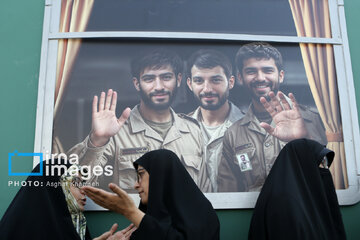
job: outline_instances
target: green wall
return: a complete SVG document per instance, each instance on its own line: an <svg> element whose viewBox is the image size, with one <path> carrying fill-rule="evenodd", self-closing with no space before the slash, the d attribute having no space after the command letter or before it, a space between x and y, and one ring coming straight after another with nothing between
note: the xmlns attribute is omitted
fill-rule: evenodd
<svg viewBox="0 0 360 240"><path fill-rule="evenodd" d="M34 141L36 104L37 100L37 88L39 73L42 26L44 10L44 0L22 1L20 5L18 1L1 1L0 6L0 67L2 79L0 110L1 131L0 156L0 215L1 217L20 187L8 187L8 180L24 180L26 177L8 177L8 152L16 150L23 152L32 152ZM360 50L359 44L360 40L360 33L357 28L360 21L358 13L360 9L360 0L345 0L345 6L354 78L358 106L360 102ZM252 210L222 210L217 212L221 223L221 239L246 239ZM94 236L101 233L109 228L113 222L118 222L122 228L128 223L122 216L107 212L87 212L87 216L90 229ZM360 204L341 208L348 239L356 240L360 238L359 220L360 216ZM28 171L32 166L32 161L23 161L15 164L16 169L21 168Z"/></svg>

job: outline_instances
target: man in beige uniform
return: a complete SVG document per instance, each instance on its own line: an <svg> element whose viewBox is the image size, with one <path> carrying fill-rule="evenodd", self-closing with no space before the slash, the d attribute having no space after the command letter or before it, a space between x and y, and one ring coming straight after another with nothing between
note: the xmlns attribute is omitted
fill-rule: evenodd
<svg viewBox="0 0 360 240"><path fill-rule="evenodd" d="M205 163L203 159L203 147L201 131L197 122L191 118L184 115L177 115L170 107L182 78L183 61L174 53L163 49L157 49L132 61L133 83L141 98L140 103L131 110L127 107L118 120L115 114L117 95L116 91L109 90L106 97L104 92L101 93L99 105L97 95L93 99L92 131L86 139L72 148L68 154L78 153L81 165L100 166L104 167L108 165L113 166L113 175L108 177L103 174L99 176L92 175L91 182L99 181L100 187L106 189L109 182L118 183L121 188L128 191L133 190L136 179L136 173L132 163L145 153L152 150L164 148L171 150L176 153L195 182L203 192L210 191L210 183L207 175Z"/></svg>
<svg viewBox="0 0 360 240"><path fill-rule="evenodd" d="M219 166L218 183L218 190L221 192L230 192L259 191L264 183L266 178L269 173L274 162L280 151L287 142L299 138L311 138L325 145L327 143L324 126L319 115L316 111L304 106L298 105L293 94L289 93L289 98L279 91L279 86L283 81L284 77L284 73L281 54L277 49L266 43L250 43L240 48L236 56L236 62L238 70L238 76L240 81L248 90L252 96L252 102L246 115L241 119L232 125L225 134L223 145L223 155Z"/></svg>
<svg viewBox="0 0 360 240"><path fill-rule="evenodd" d="M222 152L222 148L223 136L225 132L234 122L238 120L244 115L241 110L228 100L229 94L229 90L233 88L235 79L232 73L232 66L230 61L223 53L213 50L204 49L196 52L190 57L187 63L188 77L187 82L188 86L193 93L195 98L200 106L193 112L188 115L199 121L201 127L205 145L205 157L209 176L214 193L217 191L217 174Z"/></svg>

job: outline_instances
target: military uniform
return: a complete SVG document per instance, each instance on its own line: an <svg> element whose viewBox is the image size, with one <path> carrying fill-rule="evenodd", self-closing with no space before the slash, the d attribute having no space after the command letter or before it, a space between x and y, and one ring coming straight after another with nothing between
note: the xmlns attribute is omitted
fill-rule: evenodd
<svg viewBox="0 0 360 240"><path fill-rule="evenodd" d="M176 153L195 182L203 192L211 191L211 186L207 175L205 163L203 159L203 142L200 128L197 122L193 119L185 115L177 115L171 108L171 113L173 117L173 124L166 135L164 139L145 122L136 106L132 110L129 118L125 123L117 134L111 138L107 144L101 147L92 147L89 137L69 150L68 154L75 153L79 155L80 165L90 165L92 168L98 165L104 167L107 165L113 166L113 175L108 177L104 174L100 176L92 176L90 182L94 182L98 181L101 188L107 188L107 183L112 182L117 183L121 188L130 192L134 189L134 185L136 180L136 173L132 163L146 152L157 149L167 149Z"/></svg>
<svg viewBox="0 0 360 240"><path fill-rule="evenodd" d="M209 139L202 123L201 126L202 133L204 140L205 145L204 146L205 150L204 151L208 173L212 187L212 189L215 193L217 190L217 183L218 167L220 162L222 151L222 147L223 137L226 130L235 122L244 116L243 112L237 107L232 103L230 102L230 111L226 119L220 129L218 129ZM194 111L188 115L201 122L203 121L201 114L200 106Z"/></svg>
<svg viewBox="0 0 360 240"><path fill-rule="evenodd" d="M251 105L248 111L244 117L232 125L224 135L223 152L219 167L218 180L218 192L236 192L259 191L264 183L266 178L270 171L281 149L285 146L286 142L281 141L268 133L261 127L259 121L254 114ZM319 115L315 110L299 105L301 115L304 120L306 128L312 139L326 145L327 141L323 124ZM274 122L270 123L274 128Z"/></svg>

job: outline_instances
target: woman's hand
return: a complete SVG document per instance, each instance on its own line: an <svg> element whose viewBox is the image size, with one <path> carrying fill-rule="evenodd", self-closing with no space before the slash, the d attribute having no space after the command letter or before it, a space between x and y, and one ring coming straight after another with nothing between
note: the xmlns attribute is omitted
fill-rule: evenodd
<svg viewBox="0 0 360 240"><path fill-rule="evenodd" d="M117 232L108 238L106 239L109 240L129 240L132 233L137 229L134 225L135 224L130 224L128 227L122 230Z"/></svg>
<svg viewBox="0 0 360 240"><path fill-rule="evenodd" d="M108 192L101 189L92 187L90 186L86 186L82 187L86 195L91 198L94 202L103 207L115 212L119 213L123 215L132 222L138 227L145 213L142 212L136 207L134 202L130 196L123 190L115 184L111 183L110 182L109 187L113 193Z"/></svg>
<svg viewBox="0 0 360 240"><path fill-rule="evenodd" d="M82 188L87 196L91 198L94 202L101 206L110 210L121 214L125 216L128 215L128 212L133 211L138 208L135 205L135 204L129 195L123 190L114 184L109 184L109 188L115 193L111 193L101 189L93 187L85 186Z"/></svg>
<svg viewBox="0 0 360 240"><path fill-rule="evenodd" d="M116 224L113 224L109 231L108 231L104 233L100 236L96 238L92 239L95 240L105 240L109 239L109 237L113 236L113 235L116 230L118 226L118 224L114 223Z"/></svg>

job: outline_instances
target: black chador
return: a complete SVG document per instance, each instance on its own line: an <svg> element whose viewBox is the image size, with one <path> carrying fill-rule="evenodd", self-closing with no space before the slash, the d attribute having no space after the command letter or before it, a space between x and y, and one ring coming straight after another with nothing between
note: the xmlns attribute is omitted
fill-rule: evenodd
<svg viewBox="0 0 360 240"><path fill-rule="evenodd" d="M322 239L327 240L342 240L346 239L344 228L336 194L331 174L328 168L331 164L335 153L326 148L322 145L314 141L305 139L299 139L288 143L281 151L271 171L264 184L256 204L251 222L249 233L249 239L256 240L264 239L273 240L290 240L318 240Z"/></svg>
<svg viewBox="0 0 360 240"><path fill-rule="evenodd" d="M45 172L42 176L29 176L26 181L28 184L20 188L18 192L0 221L0 240L18 240L22 239L31 240L81 240L73 224L71 216L69 212L63 191L60 185L60 176L65 172L62 170L53 176L46 176ZM51 161L47 162L43 161L44 168L54 166ZM31 171L35 173L40 173L40 164ZM61 165L65 165L66 169L71 165L59 164L57 158L54 164ZM91 239L88 230L84 239Z"/></svg>
<svg viewBox="0 0 360 240"><path fill-rule="evenodd" d="M170 240L173 239L202 240L219 239L219 222L216 213L211 204L199 189L178 158L174 153L168 150L156 150L145 154L134 163L135 169L140 165L145 168L149 175L149 193L147 205L140 204L140 209L146 213L140 224L138 229L132 234L131 239L155 239L159 240L164 239Z"/></svg>

